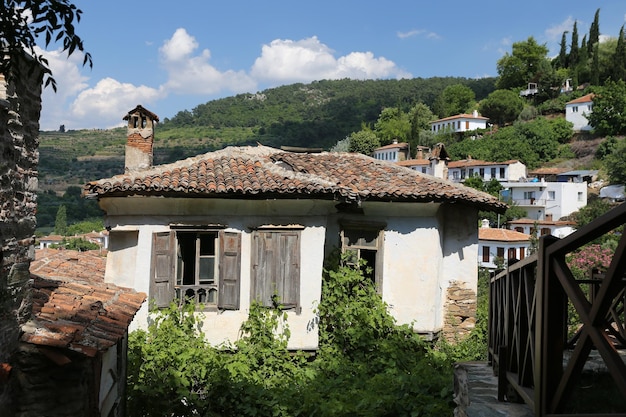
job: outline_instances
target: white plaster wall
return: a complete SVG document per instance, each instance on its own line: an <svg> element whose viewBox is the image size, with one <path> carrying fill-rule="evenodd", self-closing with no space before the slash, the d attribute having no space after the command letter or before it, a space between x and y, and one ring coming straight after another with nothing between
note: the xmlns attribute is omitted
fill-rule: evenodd
<svg viewBox="0 0 626 417"><path fill-rule="evenodd" d="M503 180L508 181L519 181L520 178L527 178L527 170L524 164L520 162L516 162L508 165L508 170L506 178Z"/></svg>
<svg viewBox="0 0 626 417"><path fill-rule="evenodd" d="M560 182L547 183L548 185L547 190L555 191L555 202L550 201L548 206L546 209L546 213L553 215L553 219L556 220L569 215L587 205L587 183L585 182L580 183ZM582 196L579 200L578 194L582 192Z"/></svg>
<svg viewBox="0 0 626 417"><path fill-rule="evenodd" d="M586 130L590 130L592 129L586 116L591 112L590 108L588 103L578 103L574 104L570 104L566 105L566 120L573 123L573 130L577 131ZM574 107L578 108L577 112L572 111Z"/></svg>

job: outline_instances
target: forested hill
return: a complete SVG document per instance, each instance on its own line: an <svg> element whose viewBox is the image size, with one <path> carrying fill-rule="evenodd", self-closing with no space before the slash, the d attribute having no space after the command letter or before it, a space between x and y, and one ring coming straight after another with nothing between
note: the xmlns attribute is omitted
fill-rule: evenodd
<svg viewBox="0 0 626 417"><path fill-rule="evenodd" d="M405 112L419 101L431 107L445 87L456 84L466 85L474 91L477 101L495 90L495 78L472 79L452 77L426 78L395 80L327 80L304 84L299 83L265 90L255 94L241 94L199 105L193 109L181 111L170 119L165 118L159 128L160 135L174 139L187 136L191 131L214 138L213 144L217 147L228 144L261 142L272 147L282 145L329 148L349 134L360 130L363 123L374 123L384 107L398 107ZM229 137L228 128L243 128L238 137ZM214 130L223 132L221 138Z"/></svg>

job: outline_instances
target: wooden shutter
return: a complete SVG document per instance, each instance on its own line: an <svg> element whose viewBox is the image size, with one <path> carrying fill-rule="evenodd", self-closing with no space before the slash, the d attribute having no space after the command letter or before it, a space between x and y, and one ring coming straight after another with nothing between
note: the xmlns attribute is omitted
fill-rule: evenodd
<svg viewBox="0 0 626 417"><path fill-rule="evenodd" d="M241 250L241 233L221 231L219 234L219 263L218 261L219 275L218 306L219 309L234 310L239 309L240 295Z"/></svg>
<svg viewBox="0 0 626 417"><path fill-rule="evenodd" d="M299 231L256 231L253 238L253 269L252 298L267 306L273 306L272 298L275 294L279 296L281 304L287 308L299 307L300 266L300 254Z"/></svg>
<svg viewBox="0 0 626 417"><path fill-rule="evenodd" d="M154 299L157 307L161 308L169 306L170 302L175 298L174 277L175 265L175 236L173 232L153 233L153 244L151 270L150 297Z"/></svg>

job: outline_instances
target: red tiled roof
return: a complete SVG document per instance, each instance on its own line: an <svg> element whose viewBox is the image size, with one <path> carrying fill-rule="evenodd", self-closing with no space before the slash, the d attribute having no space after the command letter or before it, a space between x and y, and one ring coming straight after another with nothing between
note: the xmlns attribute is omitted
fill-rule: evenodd
<svg viewBox="0 0 626 417"><path fill-rule="evenodd" d="M585 95L576 99L570 101L566 103L566 105L573 104L581 103L592 102L595 95L592 93Z"/></svg>
<svg viewBox="0 0 626 417"><path fill-rule="evenodd" d="M433 124L434 124L439 122L452 120L461 119L466 119L485 120L490 120L486 117L480 116L481 115L476 116L472 114L459 114L432 121L428 123Z"/></svg>
<svg viewBox="0 0 626 417"><path fill-rule="evenodd" d="M500 162L493 162L481 160L473 159L464 159L462 160L452 161L448 163L448 168L455 168L477 166L483 166L504 165L509 165L520 162L517 160L511 160Z"/></svg>
<svg viewBox="0 0 626 417"><path fill-rule="evenodd" d="M484 240L506 242L518 242L527 241L530 239L530 235L522 233L517 231L499 228L480 227L479 230L479 240Z"/></svg>
<svg viewBox="0 0 626 417"><path fill-rule="evenodd" d="M536 224L540 225L544 225L549 226L547 225L560 226L572 226L577 223L573 221L563 220L552 220L554 221L546 220L537 220L526 218L520 218L522 219L511 220L508 224L532 225Z"/></svg>
<svg viewBox="0 0 626 417"><path fill-rule="evenodd" d="M100 197L140 195L184 197L200 197L301 198L343 199L349 201L371 200L380 201L451 202L465 203L482 209L502 211L507 205L492 196L461 185L429 176L360 154L344 153L293 153L263 146L253 147L232 147L146 170L91 182L85 185L83 193Z"/></svg>
<svg viewBox="0 0 626 417"><path fill-rule="evenodd" d="M103 351L114 345L124 336L131 321L146 298L146 294L103 282L105 258L96 254L65 250L57 251L46 249L46 256L41 256L31 264L32 292L33 305L31 319L22 326L21 341L37 345L68 349L92 357L99 351Z"/></svg>
<svg viewBox="0 0 626 417"><path fill-rule="evenodd" d="M409 144L405 142L400 142L402 143L394 143L377 148L373 151L378 151L390 149L401 149L408 148Z"/></svg>
<svg viewBox="0 0 626 417"><path fill-rule="evenodd" d="M420 166L426 165L429 166L431 162L427 159L408 159L410 160L405 160L397 162L396 163L397 165L405 167Z"/></svg>

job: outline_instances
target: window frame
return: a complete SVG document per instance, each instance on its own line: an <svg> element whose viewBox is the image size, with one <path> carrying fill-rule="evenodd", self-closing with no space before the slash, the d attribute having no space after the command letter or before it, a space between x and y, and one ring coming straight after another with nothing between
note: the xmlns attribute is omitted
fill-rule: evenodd
<svg viewBox="0 0 626 417"><path fill-rule="evenodd" d="M150 298L154 299L156 308L168 307L171 302L176 300L180 304L185 302L187 298L181 297L181 293L184 288L194 291L193 301L202 305L205 311L218 310L238 310L240 306L241 256L241 232L227 231L222 228L211 226L204 227L192 226L171 226L170 230L152 233L152 254L150 276ZM213 234L215 240L214 253L214 268L213 283L199 283L199 236ZM183 284L179 278L182 259L180 242L183 234L189 235L196 234L193 248L187 247L187 251L193 250L193 255L187 255L193 257L194 267L194 284ZM215 292L215 302L208 303L208 299L211 291ZM201 294L205 294L205 298L201 300Z"/></svg>
<svg viewBox="0 0 626 417"><path fill-rule="evenodd" d="M386 223L378 222L367 222L342 219L340 222L340 243L341 253L343 254L350 250L357 249L357 260L363 259L361 251L366 250L372 251L374 248L376 252L374 258L375 264L372 278L377 292L382 295L383 281L383 264L384 256L383 252L384 242L384 232L386 227ZM375 245L346 245L346 231L353 231L357 232L362 231L373 232L377 233Z"/></svg>

